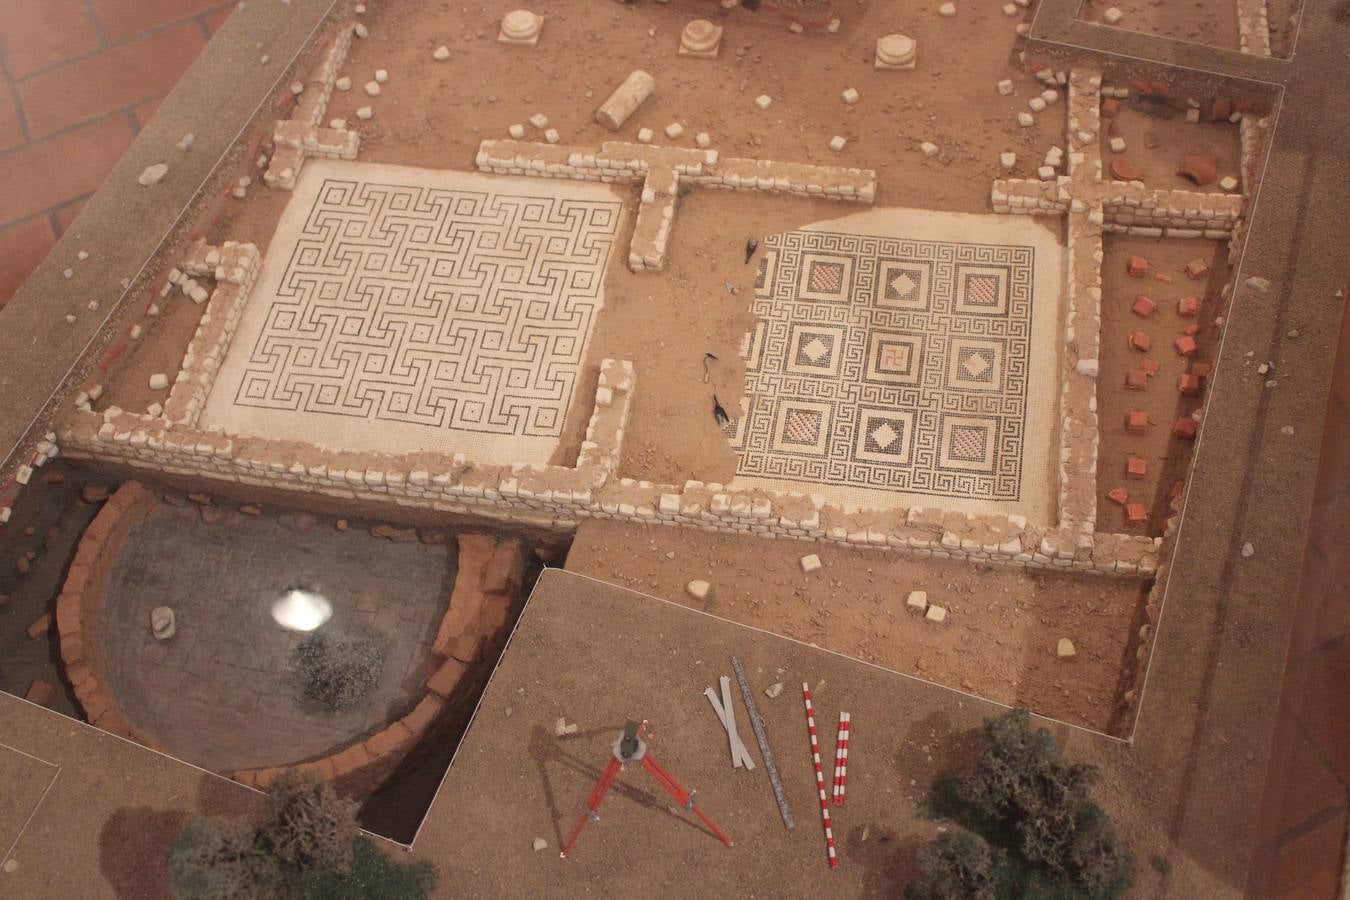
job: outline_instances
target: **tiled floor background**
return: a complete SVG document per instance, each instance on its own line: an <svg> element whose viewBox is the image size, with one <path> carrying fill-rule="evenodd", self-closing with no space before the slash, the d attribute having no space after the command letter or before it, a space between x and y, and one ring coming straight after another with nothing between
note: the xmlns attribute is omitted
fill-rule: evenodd
<svg viewBox="0 0 1350 900"><path fill-rule="evenodd" d="M231 0L0 0L0 277L1 307L49 250L208 39L236 6ZM1350 783L1350 716L1346 716L1350 657L1350 320L1344 322L1323 450L1316 503L1301 589L1300 612L1293 636L1265 811L1267 837L1248 888L1256 897L1316 898L1335 897L1347 832L1347 787Z"/></svg>
<svg viewBox="0 0 1350 900"><path fill-rule="evenodd" d="M0 308L5 304L65 230L164 97L237 4L218 0L0 0L0 199Z"/></svg>

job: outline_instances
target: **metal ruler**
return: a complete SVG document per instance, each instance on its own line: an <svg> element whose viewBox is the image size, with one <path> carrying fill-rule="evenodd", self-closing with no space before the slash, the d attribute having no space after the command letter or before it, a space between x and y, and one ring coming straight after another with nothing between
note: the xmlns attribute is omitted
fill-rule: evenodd
<svg viewBox="0 0 1350 900"><path fill-rule="evenodd" d="M754 698L743 667L739 658L733 655L731 660L753 728L767 774L785 826L790 831L796 827L784 793L780 776L769 746L762 718L757 709Z"/></svg>

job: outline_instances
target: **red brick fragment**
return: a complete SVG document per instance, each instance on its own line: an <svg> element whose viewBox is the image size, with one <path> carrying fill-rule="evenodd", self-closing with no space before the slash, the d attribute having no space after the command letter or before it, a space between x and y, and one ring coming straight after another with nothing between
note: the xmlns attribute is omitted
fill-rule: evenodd
<svg viewBox="0 0 1350 900"><path fill-rule="evenodd" d="M1130 348L1143 352L1147 352L1151 347L1151 338L1148 333L1141 331L1134 331L1129 335L1128 342Z"/></svg>
<svg viewBox="0 0 1350 900"><path fill-rule="evenodd" d="M1148 381L1148 376L1142 369L1131 369L1126 372L1125 387L1128 389L1141 391L1146 389Z"/></svg>
<svg viewBox="0 0 1350 900"><path fill-rule="evenodd" d="M1132 410L1127 414L1125 427L1128 432L1135 433L1142 433L1146 432L1149 425L1149 420L1147 412L1140 410Z"/></svg>
<svg viewBox="0 0 1350 900"><path fill-rule="evenodd" d="M1144 505L1140 503L1129 503L1126 507L1126 523L1138 525L1147 524L1147 511Z"/></svg>
<svg viewBox="0 0 1350 900"><path fill-rule="evenodd" d="M1148 261L1138 256L1131 256L1128 262L1127 269L1127 273L1130 277L1141 278L1146 277L1149 267Z"/></svg>
<svg viewBox="0 0 1350 900"><path fill-rule="evenodd" d="M1106 497L1119 505L1124 506L1128 503L1128 491L1123 487L1116 487L1107 492Z"/></svg>
<svg viewBox="0 0 1350 900"><path fill-rule="evenodd" d="M1156 281L1167 284L1171 284L1173 281L1173 277L1170 273L1162 272L1157 272L1154 277Z"/></svg>
<svg viewBox="0 0 1350 900"><path fill-rule="evenodd" d="M1200 299L1195 296L1185 296L1178 300L1177 310L1179 315L1185 317L1193 317L1197 315L1200 303Z"/></svg>
<svg viewBox="0 0 1350 900"><path fill-rule="evenodd" d="M1151 358L1145 357L1140 362L1139 368L1143 370L1147 376L1152 377L1156 376L1160 370L1160 366L1158 362Z"/></svg>
<svg viewBox="0 0 1350 900"><path fill-rule="evenodd" d="M1186 274L1193 280L1199 280L1204 278L1210 273L1210 268L1206 262L1202 259L1196 259L1187 263L1185 267Z"/></svg>
<svg viewBox="0 0 1350 900"><path fill-rule="evenodd" d="M1180 439L1193 440L1196 435L1196 425L1193 419L1189 417L1180 417L1176 421L1173 427L1172 432L1173 436Z"/></svg>
<svg viewBox="0 0 1350 900"><path fill-rule="evenodd" d="M52 618L51 614L47 613L35 620L27 629L27 636L32 639L37 639L45 635L49 632L51 626Z"/></svg>
<svg viewBox="0 0 1350 900"><path fill-rule="evenodd" d="M1186 395L1198 395L1201 390L1201 381L1199 377L1193 374L1184 374L1179 377L1178 388L1181 394Z"/></svg>
<svg viewBox="0 0 1350 900"><path fill-rule="evenodd" d="M1184 335L1174 341L1174 345L1178 353L1183 356L1192 356L1197 352L1198 346L1193 337L1189 335Z"/></svg>
<svg viewBox="0 0 1350 900"><path fill-rule="evenodd" d="M1142 479L1147 477L1148 469L1148 461L1139 457L1132 456L1127 459L1125 473L1128 478L1137 479Z"/></svg>
<svg viewBox="0 0 1350 900"><path fill-rule="evenodd" d="M1131 309L1134 314L1143 318L1147 318L1151 316L1156 309L1156 305L1148 296L1140 295L1136 297Z"/></svg>
<svg viewBox="0 0 1350 900"><path fill-rule="evenodd" d="M1201 327L1197 324L1190 324L1183 329L1183 333L1186 335L1193 336L1198 335Z"/></svg>

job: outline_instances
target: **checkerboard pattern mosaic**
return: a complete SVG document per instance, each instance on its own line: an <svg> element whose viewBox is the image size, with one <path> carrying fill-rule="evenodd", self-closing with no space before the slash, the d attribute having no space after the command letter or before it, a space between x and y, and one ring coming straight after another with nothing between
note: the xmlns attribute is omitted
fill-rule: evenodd
<svg viewBox="0 0 1350 900"><path fill-rule="evenodd" d="M592 188L588 200L539 182L448 172L407 180L363 177L357 162L340 177L328 172L291 202L302 204L294 228L273 242L250 304L267 304L265 314L236 335L227 370L212 392L217 410L226 400L236 414L249 408L297 413L325 432L322 419L360 420L374 430L391 427L526 438L559 437L592 326L602 304L602 282L621 214L621 203L605 189Z"/></svg>
<svg viewBox="0 0 1350 900"><path fill-rule="evenodd" d="M1021 497L1031 339L1035 250L1025 246L921 240L814 231L795 231L767 238L759 266L753 310L759 320L741 348L747 369L746 411L727 426L739 459L738 476L984 500L1015 501Z"/></svg>

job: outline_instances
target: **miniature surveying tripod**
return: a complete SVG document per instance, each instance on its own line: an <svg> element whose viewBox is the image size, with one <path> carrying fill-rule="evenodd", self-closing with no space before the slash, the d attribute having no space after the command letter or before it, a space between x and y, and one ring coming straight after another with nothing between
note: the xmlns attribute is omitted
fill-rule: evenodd
<svg viewBox="0 0 1350 900"><path fill-rule="evenodd" d="M567 858L587 822L599 819L598 807L620 772L627 763L637 762L653 776L663 789L686 809L692 811L712 833L729 848L733 842L695 804L694 792L687 791L647 753L647 743L640 738L640 733L645 724L628 720L620 737L613 746L613 755L586 802L586 807L560 857Z"/></svg>

